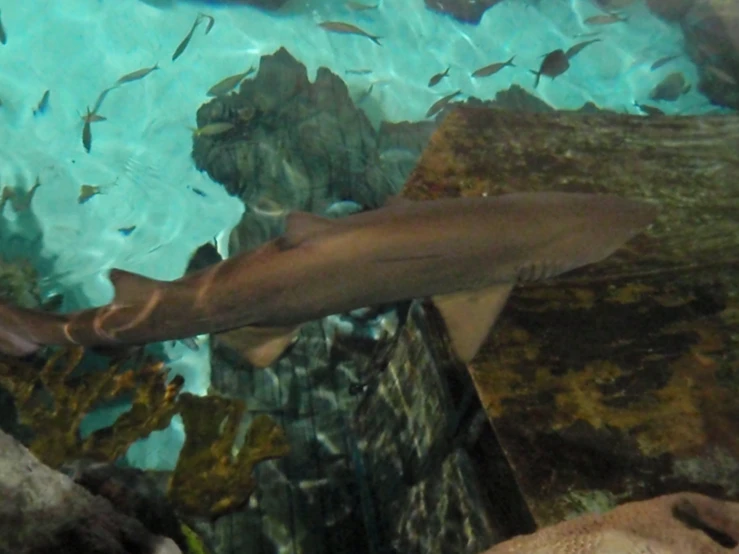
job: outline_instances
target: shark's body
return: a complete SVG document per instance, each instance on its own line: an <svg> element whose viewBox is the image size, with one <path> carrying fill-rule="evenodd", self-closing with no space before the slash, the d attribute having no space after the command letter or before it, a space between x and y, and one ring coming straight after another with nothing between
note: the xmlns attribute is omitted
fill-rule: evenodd
<svg viewBox="0 0 739 554"><path fill-rule="evenodd" d="M366 306L432 296L447 322L455 349L463 360L475 354L516 281L545 278L603 259L654 220L653 206L608 195L549 193L522 193L497 197L393 202L379 209L331 220L300 212L289 214L285 234L252 252L243 253L169 283L117 270L110 272L116 292L114 300L106 306L62 315L26 310L0 303L0 351L17 355L29 354L42 345L80 344L87 346L132 345L242 329L240 342L253 362L265 366L284 350L296 325L321 317Z"/></svg>

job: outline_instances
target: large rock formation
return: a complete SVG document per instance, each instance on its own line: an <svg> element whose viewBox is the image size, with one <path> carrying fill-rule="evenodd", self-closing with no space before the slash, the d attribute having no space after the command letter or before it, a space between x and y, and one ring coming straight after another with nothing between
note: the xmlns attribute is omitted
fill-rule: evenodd
<svg viewBox="0 0 739 554"><path fill-rule="evenodd" d="M697 0L646 0L646 4L653 13L662 19L673 22L679 22L693 7Z"/></svg>
<svg viewBox="0 0 739 554"><path fill-rule="evenodd" d="M722 106L739 109L739 3L722 0L648 0L647 3L651 11L660 18L680 25L685 36L686 53L698 66L700 79L697 85L699 90L710 99L712 103Z"/></svg>
<svg viewBox="0 0 739 554"><path fill-rule="evenodd" d="M155 536L139 521L118 512L107 499L93 495L66 476L44 465L23 446L10 436L0 430L0 551L24 554L38 554L50 552L57 554L90 554L103 552L110 554L181 554L181 551L171 539Z"/></svg>
<svg viewBox="0 0 739 554"><path fill-rule="evenodd" d="M606 260L542 284L531 284L514 291L482 351L468 367L533 517L539 525L549 525L596 506L607 508L623 501L688 490L736 500L739 496L739 442L734 431L739 414L736 390L739 379L737 313L739 294L739 223L732 208L739 192L735 176L739 167L739 117L639 117L620 114L522 113L464 108L449 114L432 138L403 193L411 199L542 191L605 192L650 200L661 207L659 218L649 231Z"/></svg>
<svg viewBox="0 0 739 554"><path fill-rule="evenodd" d="M604 554L617 552L621 554L661 553L700 554L726 554L739 545L739 503L722 501L698 494L672 494L645 501L627 503L605 514L591 514L542 529L531 535L518 537L494 547L482 554L544 554L554 552L567 552L573 554Z"/></svg>
<svg viewBox="0 0 739 554"><path fill-rule="evenodd" d="M215 122L231 122L235 127L222 134L196 137L192 153L197 167L207 171L213 179L224 184L229 193L239 196L248 204L267 198L285 208L320 212L337 200L351 200L369 207L377 207L394 190L382 173L377 148L377 134L363 111L355 107L344 82L327 68L320 68L313 84L308 79L306 68L282 48L273 55L262 57L257 77L243 83L238 93L216 98L198 109L197 121L200 128Z"/></svg>

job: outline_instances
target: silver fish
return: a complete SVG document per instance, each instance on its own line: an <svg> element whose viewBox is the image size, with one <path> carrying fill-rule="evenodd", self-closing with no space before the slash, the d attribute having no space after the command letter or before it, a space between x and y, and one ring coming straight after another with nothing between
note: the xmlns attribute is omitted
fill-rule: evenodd
<svg viewBox="0 0 739 554"><path fill-rule="evenodd" d="M508 60L504 62L497 62L483 67L476 70L472 73L472 77L483 77L490 76L498 72L502 69L506 67L516 67L512 62L515 57L515 55Z"/></svg>
<svg viewBox="0 0 739 554"><path fill-rule="evenodd" d="M380 37L370 34L358 27L354 25L343 22L335 21L326 21L319 24L320 27L327 31L342 34L352 34L368 38L377 44L381 46L379 41Z"/></svg>
<svg viewBox="0 0 739 554"><path fill-rule="evenodd" d="M153 66L142 68L132 72L124 75L116 81L116 85L119 85L132 82L143 78L147 76L154 71L159 69L158 63Z"/></svg>

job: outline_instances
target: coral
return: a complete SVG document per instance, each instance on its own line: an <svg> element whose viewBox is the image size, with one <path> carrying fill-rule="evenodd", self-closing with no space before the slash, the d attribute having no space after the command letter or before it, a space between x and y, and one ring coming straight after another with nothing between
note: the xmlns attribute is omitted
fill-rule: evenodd
<svg viewBox="0 0 739 554"><path fill-rule="evenodd" d="M21 421L30 427L34 436L29 447L42 461L53 468L58 468L66 461L83 458L105 461L112 461L123 455L131 444L155 430L166 428L177 409L176 396L185 381L176 377L170 384L166 383L167 373L162 362L147 360L139 367L124 369L124 362L113 363L107 370L89 373L80 379L71 379L72 373L78 368L84 353L82 348L75 347L68 350L61 350L52 355L40 371L34 365L15 359L0 359L0 384L9 390L14 397ZM79 432L83 417L101 403L119 398L128 393L133 394L131 410L125 413L110 427L96 431L83 440Z"/></svg>
<svg viewBox="0 0 739 554"><path fill-rule="evenodd" d="M245 407L241 401L217 396L200 397L180 392L185 380L178 376L167 383L167 372L162 362L147 359L139 363L128 363L124 360L116 361L105 370L73 376L83 358L84 349L78 347L56 352L41 368L27 361L0 358L0 382L13 396L22 423L30 427L33 435L28 448L52 469L82 458L111 463L122 456L132 443L168 426L173 415L180 413L184 421L186 440L169 484L168 496L178 509L187 513L215 518L245 505L256 484L251 475L256 463L288 454L288 448L284 431L267 416L257 416L249 428L242 448L234 458L231 453ZM131 394L132 406L109 427L101 429L82 439L79 430L84 417L102 403L124 397Z"/></svg>
<svg viewBox="0 0 739 554"><path fill-rule="evenodd" d="M191 514L206 515L214 519L227 513L238 510L246 503L256 484L251 472L257 463L286 455L289 450L284 432L269 416L261 415L256 416L248 429L243 445L236 456L231 456L240 423L246 406L240 401L217 396L199 397L184 392L180 397L181 413L186 431L186 439L169 485L169 496L180 509Z"/></svg>

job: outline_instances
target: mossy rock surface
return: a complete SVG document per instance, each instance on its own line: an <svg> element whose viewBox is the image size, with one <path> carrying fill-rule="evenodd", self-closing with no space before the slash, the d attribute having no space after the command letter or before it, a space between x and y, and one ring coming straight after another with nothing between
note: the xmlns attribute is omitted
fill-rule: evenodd
<svg viewBox="0 0 739 554"><path fill-rule="evenodd" d="M647 117L563 112L530 114L461 107L447 116L430 141L403 194L416 199L548 190L611 193L657 203L661 213L653 226L605 261L543 283L517 287L482 350L468 368L536 523L547 526L582 511L612 507L616 503L682 490L692 490L732 499L739 499L739 331L739 143L739 117Z"/></svg>

